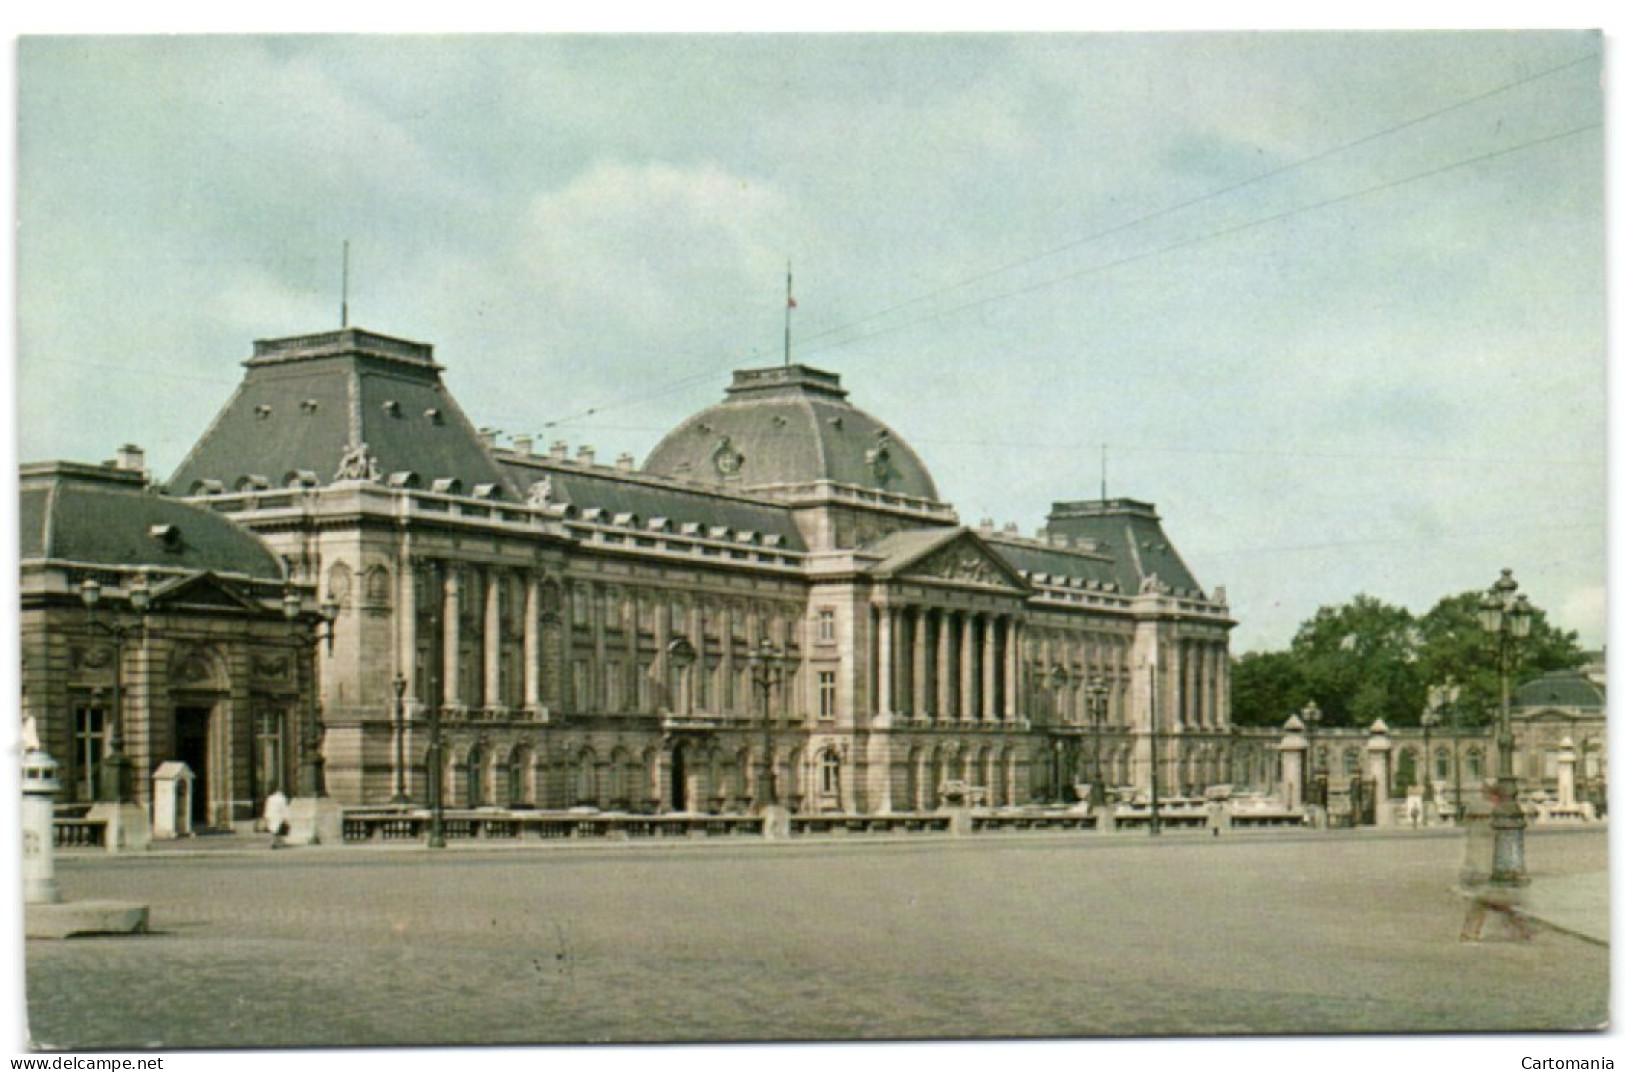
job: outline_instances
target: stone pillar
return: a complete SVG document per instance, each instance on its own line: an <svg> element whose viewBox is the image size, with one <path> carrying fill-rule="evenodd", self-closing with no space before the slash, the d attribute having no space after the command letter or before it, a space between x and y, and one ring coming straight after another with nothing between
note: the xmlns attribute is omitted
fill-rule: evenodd
<svg viewBox="0 0 1625 1072"><path fill-rule="evenodd" d="M928 609L922 606L915 606L912 613L911 644L912 649L910 694L911 712L916 719L930 714L931 704L928 693Z"/></svg>
<svg viewBox="0 0 1625 1072"><path fill-rule="evenodd" d="M997 699L997 648L998 618L990 615L983 618L982 647L982 702L980 714L983 720L994 721L998 720Z"/></svg>
<svg viewBox="0 0 1625 1072"><path fill-rule="evenodd" d="M460 581L458 568L454 563L446 562L443 566L442 615L442 704L453 708L462 706L460 683Z"/></svg>
<svg viewBox="0 0 1625 1072"><path fill-rule="evenodd" d="M936 678L937 718L940 722L951 721L955 711L954 698L952 649L952 616L950 611L943 609L937 612L938 625Z"/></svg>
<svg viewBox="0 0 1625 1072"><path fill-rule="evenodd" d="M1278 747L1281 757L1281 797L1283 805L1289 809L1299 808L1305 804L1304 785L1304 765L1307 742L1302 733L1303 724L1294 714L1285 724L1285 733Z"/></svg>
<svg viewBox="0 0 1625 1072"><path fill-rule="evenodd" d="M1385 722L1379 718L1370 729L1366 748L1368 759L1368 772L1374 804L1374 822L1379 827L1392 825L1392 818L1388 809L1390 755L1392 746Z"/></svg>
<svg viewBox="0 0 1625 1072"><path fill-rule="evenodd" d="M398 629L397 671L406 681L405 695L409 703L417 696L416 670L417 666L417 614L415 565L411 555L404 553L400 556L397 580L398 586L396 601Z"/></svg>
<svg viewBox="0 0 1625 1072"><path fill-rule="evenodd" d="M976 672L976 640L977 632L975 616L966 611L961 617L960 639L958 644L960 701L957 713L959 721L971 721L977 717Z"/></svg>
<svg viewBox="0 0 1625 1072"><path fill-rule="evenodd" d="M592 643L592 655L587 672L588 681L586 691L589 711L601 712L606 710L608 699L605 686L605 678L607 663L607 639L606 634L608 603L614 596L613 590L593 583L588 586L588 609Z"/></svg>
<svg viewBox="0 0 1625 1072"><path fill-rule="evenodd" d="M875 699L874 710L880 720L889 723L893 712L893 632L895 613L889 605L880 605L878 609L878 624L876 682L877 695Z"/></svg>
<svg viewBox="0 0 1625 1072"><path fill-rule="evenodd" d="M1013 724L1019 716L1018 695L1018 686L1020 675L1019 644L1019 622L1013 615L1006 618L1006 637L1004 659L1004 720Z"/></svg>
<svg viewBox="0 0 1625 1072"><path fill-rule="evenodd" d="M541 657L541 641L539 620L540 606L540 577L534 572L526 572L525 576L525 591L522 627L523 645L522 653L523 705L527 711L536 711L542 704L540 685Z"/></svg>
<svg viewBox="0 0 1625 1072"><path fill-rule="evenodd" d="M1571 738L1565 737L1561 742L1558 756L1557 807L1570 810L1576 806L1575 791L1575 774L1576 752Z"/></svg>
<svg viewBox="0 0 1625 1072"><path fill-rule="evenodd" d="M504 706L501 685L502 610L502 588L503 572L493 565L486 570L485 601L483 624L483 707L494 708Z"/></svg>
<svg viewBox="0 0 1625 1072"><path fill-rule="evenodd" d="M739 711L742 699L735 695L734 651L735 613L732 604L723 602L719 618L722 685L716 708L723 711ZM748 695L743 700L743 707L748 714L751 710L752 698Z"/></svg>

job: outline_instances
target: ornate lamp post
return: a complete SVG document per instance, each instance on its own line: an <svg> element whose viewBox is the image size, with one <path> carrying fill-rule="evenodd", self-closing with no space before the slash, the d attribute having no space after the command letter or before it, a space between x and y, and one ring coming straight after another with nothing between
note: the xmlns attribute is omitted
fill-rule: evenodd
<svg viewBox="0 0 1625 1072"><path fill-rule="evenodd" d="M1102 782L1101 751L1101 733L1109 698L1109 686L1101 676L1094 676L1088 683L1086 690L1093 726L1093 773L1091 781L1090 802L1092 808L1098 807L1104 802L1104 788Z"/></svg>
<svg viewBox="0 0 1625 1072"><path fill-rule="evenodd" d="M1431 728L1441 720L1436 708L1431 708L1424 711L1420 719L1424 734L1423 765L1423 816L1425 822L1427 804L1434 798L1433 781L1434 762L1431 750Z"/></svg>
<svg viewBox="0 0 1625 1072"><path fill-rule="evenodd" d="M778 799L772 757L774 749L772 699L773 690L781 684L783 672L783 656L770 640L763 637L749 655L753 683L762 691L762 715L763 747L762 770L758 786L759 808L765 809L778 806Z"/></svg>
<svg viewBox="0 0 1625 1072"><path fill-rule="evenodd" d="M1497 731L1496 801L1491 818L1494 846L1490 884L1501 886L1523 886L1529 882L1524 860L1524 832L1526 823L1518 798L1517 780L1513 768L1513 738L1511 724L1511 677L1515 664L1517 643L1529 636L1533 615L1526 596L1517 593L1518 585L1509 569L1503 569L1501 576L1484 595L1479 606L1480 623L1493 644L1501 691Z"/></svg>
<svg viewBox="0 0 1625 1072"><path fill-rule="evenodd" d="M127 597L130 607L142 618L136 625L110 624L88 616L86 624L111 637L114 644L112 710L96 792L97 798L105 802L129 803L133 800L132 763L123 750L123 708L122 669L125 644L131 635L145 629L145 618L151 603L151 591L145 574L139 572L127 584ZM92 616L102 596L100 583L88 577L81 583L79 594L83 604Z"/></svg>
<svg viewBox="0 0 1625 1072"><path fill-rule="evenodd" d="M323 729L320 698L315 698L312 703L309 717L301 720L299 777L298 796L314 798L325 796L324 764L321 751ZM318 627L308 635L296 634L296 639L312 647L324 644L330 656L334 641L334 626L339 610L338 603L330 598L320 603ZM291 588L285 592L282 603L284 616L291 622L299 623L303 615L303 605L300 595Z"/></svg>
<svg viewBox="0 0 1625 1072"><path fill-rule="evenodd" d="M393 804L407 804L408 798L405 781L405 695L408 683L404 675L397 673L392 681L395 699L395 724L394 728L395 746L395 768Z"/></svg>
<svg viewBox="0 0 1625 1072"><path fill-rule="evenodd" d="M1299 717L1305 726L1308 749L1308 759L1306 777L1312 787L1313 803L1323 808L1327 805L1325 790L1329 776L1324 773L1317 762L1314 741L1315 729L1323 716L1316 702L1311 699L1302 710Z"/></svg>

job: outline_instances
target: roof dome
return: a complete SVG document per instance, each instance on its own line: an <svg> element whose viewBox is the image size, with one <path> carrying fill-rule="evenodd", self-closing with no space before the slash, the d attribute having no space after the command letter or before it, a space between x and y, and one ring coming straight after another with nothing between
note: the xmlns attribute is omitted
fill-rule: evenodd
<svg viewBox="0 0 1625 1072"><path fill-rule="evenodd" d="M826 480L936 502L936 485L918 455L888 426L847 402L838 375L798 364L737 372L724 400L680 424L652 450L643 468L650 473L741 490Z"/></svg>

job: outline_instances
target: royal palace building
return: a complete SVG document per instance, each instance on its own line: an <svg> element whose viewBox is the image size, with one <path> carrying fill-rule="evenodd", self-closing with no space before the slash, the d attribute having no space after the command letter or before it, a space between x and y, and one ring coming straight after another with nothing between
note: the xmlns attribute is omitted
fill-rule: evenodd
<svg viewBox="0 0 1625 1072"><path fill-rule="evenodd" d="M430 725L439 725L444 798L449 805L691 812L738 812L772 799L801 812L884 813L936 809L946 789L995 805L1071 799L1081 783L1149 787L1154 755L1163 792L1194 791L1228 779L1234 759L1227 705L1229 615L1222 590L1204 591L1171 544L1152 505L1127 499L1056 502L1038 538L963 524L900 432L852 404L837 375L798 364L738 371L721 402L679 423L638 467L628 454L603 465L590 450L477 431L450 395L431 346L352 329L256 343L241 384L167 483L167 495L257 536L270 553L231 583L276 609L263 583L271 573L332 615L330 642L310 643L328 791L344 805L423 802L430 774ZM232 761L220 750L197 757L216 784ZM254 730L232 729L251 749Z"/></svg>

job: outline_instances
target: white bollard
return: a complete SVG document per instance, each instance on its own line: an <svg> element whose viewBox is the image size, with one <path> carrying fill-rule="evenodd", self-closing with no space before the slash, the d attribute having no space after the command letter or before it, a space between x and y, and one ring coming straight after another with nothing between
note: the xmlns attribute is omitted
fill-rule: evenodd
<svg viewBox="0 0 1625 1072"><path fill-rule="evenodd" d="M26 752L23 758L22 779L23 869L25 904L57 904L62 901L61 890L54 873L54 798L60 788L56 775L58 763L42 750L34 749Z"/></svg>

